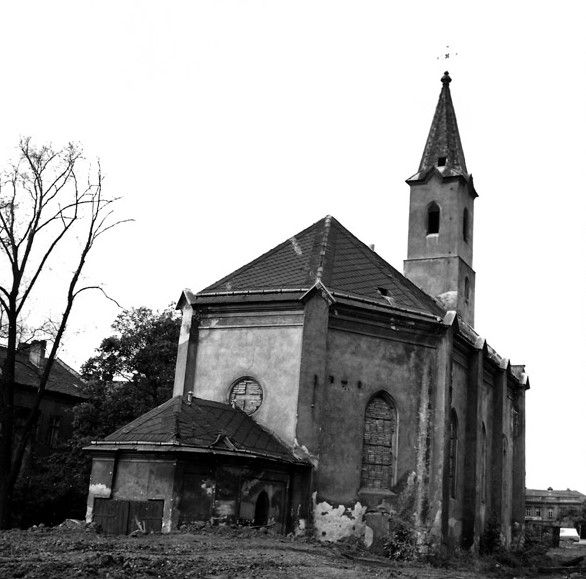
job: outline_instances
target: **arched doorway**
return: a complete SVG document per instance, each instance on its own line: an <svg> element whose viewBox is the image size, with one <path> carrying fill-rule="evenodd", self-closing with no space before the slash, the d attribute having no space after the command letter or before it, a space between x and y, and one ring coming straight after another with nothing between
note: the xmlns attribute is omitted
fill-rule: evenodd
<svg viewBox="0 0 586 579"><path fill-rule="evenodd" d="M254 526L263 526L267 525L268 521L269 511L269 501L268 494L263 490L258 496L256 502L254 520Z"/></svg>

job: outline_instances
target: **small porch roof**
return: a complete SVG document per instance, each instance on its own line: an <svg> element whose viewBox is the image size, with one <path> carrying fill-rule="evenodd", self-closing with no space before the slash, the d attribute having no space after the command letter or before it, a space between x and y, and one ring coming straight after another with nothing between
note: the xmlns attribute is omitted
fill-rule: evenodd
<svg viewBox="0 0 586 579"><path fill-rule="evenodd" d="M296 464L306 464L306 460L295 456L291 450L244 412L227 404L194 397L188 402L181 396L176 396L99 441L94 441L84 450L93 451L128 450L150 452L157 451L199 453L261 458Z"/></svg>

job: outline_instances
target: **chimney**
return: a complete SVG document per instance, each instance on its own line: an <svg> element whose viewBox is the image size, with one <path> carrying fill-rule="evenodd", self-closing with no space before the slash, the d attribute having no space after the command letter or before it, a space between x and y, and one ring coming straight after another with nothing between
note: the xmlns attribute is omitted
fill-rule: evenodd
<svg viewBox="0 0 586 579"><path fill-rule="evenodd" d="M42 361L45 357L46 348L47 342L46 340L33 340L28 347L29 353L29 359L35 366L40 367Z"/></svg>

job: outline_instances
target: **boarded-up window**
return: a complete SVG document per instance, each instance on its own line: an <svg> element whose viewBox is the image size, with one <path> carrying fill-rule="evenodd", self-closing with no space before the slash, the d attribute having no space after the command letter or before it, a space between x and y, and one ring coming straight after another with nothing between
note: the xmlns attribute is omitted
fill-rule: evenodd
<svg viewBox="0 0 586 579"><path fill-rule="evenodd" d="M250 415L258 409L262 403L263 395L262 388L258 382L252 378L248 377L244 377L234 383L230 391L229 401L232 406L239 408Z"/></svg>
<svg viewBox="0 0 586 579"><path fill-rule="evenodd" d="M393 483L394 461L394 445L396 426L396 410L390 399L386 396L379 394L372 398L366 407L363 440L363 451L361 477L361 487L390 489Z"/></svg>

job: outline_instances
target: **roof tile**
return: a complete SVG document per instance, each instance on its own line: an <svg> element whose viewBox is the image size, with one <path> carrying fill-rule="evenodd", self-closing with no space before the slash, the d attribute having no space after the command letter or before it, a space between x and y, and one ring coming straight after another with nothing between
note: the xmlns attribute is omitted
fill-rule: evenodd
<svg viewBox="0 0 586 579"><path fill-rule="evenodd" d="M371 300L381 305L441 316L445 313L438 304L344 227L333 217L327 216L253 261L204 289L195 296L195 301L211 294L247 291L262 291L294 289L304 292L308 290L319 280L329 291Z"/></svg>
<svg viewBox="0 0 586 579"><path fill-rule="evenodd" d="M286 446L242 411L226 404L193 397L191 404L187 404L179 395L141 416L105 438L102 444L115 443L175 443L182 447L208 448L224 437L228 438L242 454L252 454L292 462L299 462Z"/></svg>

